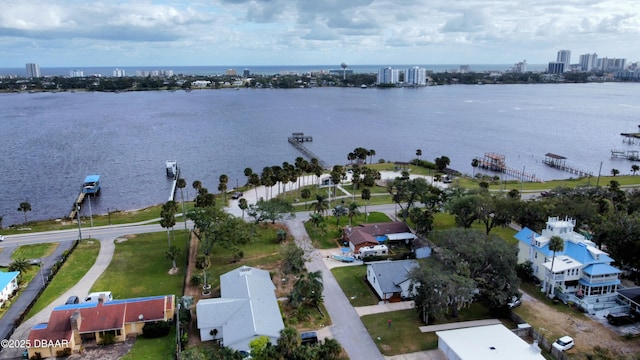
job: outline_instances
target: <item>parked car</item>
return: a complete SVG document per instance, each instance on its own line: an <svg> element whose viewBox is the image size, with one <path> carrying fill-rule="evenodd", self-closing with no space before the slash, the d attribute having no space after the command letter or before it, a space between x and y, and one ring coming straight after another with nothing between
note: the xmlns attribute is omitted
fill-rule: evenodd
<svg viewBox="0 0 640 360"><path fill-rule="evenodd" d="M564 336L555 341L552 346L556 349L560 351L565 351L570 349L574 347L575 344L573 338L569 336Z"/></svg>
<svg viewBox="0 0 640 360"><path fill-rule="evenodd" d="M514 296L513 296L509 302L507 304L510 309L512 309L521 305L522 302L520 297Z"/></svg>
<svg viewBox="0 0 640 360"><path fill-rule="evenodd" d="M79 297L77 296L70 296L65 303L65 305L79 304Z"/></svg>
<svg viewBox="0 0 640 360"><path fill-rule="evenodd" d="M243 192L236 192L232 195L232 199L238 199L242 197L243 196Z"/></svg>
<svg viewBox="0 0 640 360"><path fill-rule="evenodd" d="M627 313L611 313L607 315L607 319L609 323L615 326L630 324L634 323L636 321L635 319L631 314Z"/></svg>

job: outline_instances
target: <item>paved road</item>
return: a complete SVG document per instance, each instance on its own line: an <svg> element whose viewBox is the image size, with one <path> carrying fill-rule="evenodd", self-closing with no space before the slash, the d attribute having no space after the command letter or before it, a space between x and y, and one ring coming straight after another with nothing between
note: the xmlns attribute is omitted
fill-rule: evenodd
<svg viewBox="0 0 640 360"><path fill-rule="evenodd" d="M382 355L368 333L355 310L351 305L338 284L330 270L326 266L319 252L313 248L300 217L295 221L287 221L286 223L299 246L305 250L311 261L306 266L309 272L321 270L323 277L325 306L331 318L333 324L330 328L334 338L339 341L347 353L350 359L356 360L361 359L366 360L383 359Z"/></svg>

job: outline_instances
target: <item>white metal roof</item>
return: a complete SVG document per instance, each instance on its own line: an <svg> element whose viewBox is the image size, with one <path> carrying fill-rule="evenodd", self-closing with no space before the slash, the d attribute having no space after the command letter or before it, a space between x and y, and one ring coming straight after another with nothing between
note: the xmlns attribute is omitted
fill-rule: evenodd
<svg viewBox="0 0 640 360"><path fill-rule="evenodd" d="M529 344L501 324L498 324L435 332L439 342L444 341L447 346L456 355L448 357L463 360L544 360L539 348Z"/></svg>

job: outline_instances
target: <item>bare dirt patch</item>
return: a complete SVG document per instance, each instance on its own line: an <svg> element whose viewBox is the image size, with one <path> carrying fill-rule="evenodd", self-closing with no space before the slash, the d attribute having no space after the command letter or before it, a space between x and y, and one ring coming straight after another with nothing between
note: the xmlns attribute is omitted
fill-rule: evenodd
<svg viewBox="0 0 640 360"><path fill-rule="evenodd" d="M567 307L563 304L550 304L524 293L521 308L517 311L526 314L526 320L549 341L555 341L559 336L568 335L574 338L576 347L568 352L572 359L588 359L587 354L591 354L596 346L609 350L614 359L624 356L631 356L640 353L640 339L627 340L612 329L602 320L588 316L577 310L568 313L559 310L558 307Z"/></svg>

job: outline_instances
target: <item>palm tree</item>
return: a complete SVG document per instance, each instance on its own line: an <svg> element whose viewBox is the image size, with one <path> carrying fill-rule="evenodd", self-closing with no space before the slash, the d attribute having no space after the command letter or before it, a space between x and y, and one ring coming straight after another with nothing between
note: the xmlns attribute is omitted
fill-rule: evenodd
<svg viewBox="0 0 640 360"><path fill-rule="evenodd" d="M185 232L187 231L187 225L185 207L183 192L183 190L186 186L186 181L182 178L178 178L176 183L176 187L180 189L181 194L182 210L182 215L184 220Z"/></svg>
<svg viewBox="0 0 640 360"><path fill-rule="evenodd" d="M252 173L249 177L249 184L254 187L254 188L256 195L256 199L258 199L258 193L257 188L261 183L260 177L258 174L254 173Z"/></svg>
<svg viewBox="0 0 640 360"><path fill-rule="evenodd" d="M227 175L226 174L222 174L219 178L219 183L218 190L223 194L225 205L226 203L226 193L228 181L229 179Z"/></svg>
<svg viewBox="0 0 640 360"><path fill-rule="evenodd" d="M239 209L240 208L242 211L242 217L244 220L244 214L246 209L248 208L248 204L246 199L244 198L240 198L238 202Z"/></svg>
<svg viewBox="0 0 640 360"><path fill-rule="evenodd" d="M168 243L171 247L171 238L169 230L175 226L176 220L175 221L176 203L173 201L167 201L162 207L160 215L161 216L160 223L162 227L167 229Z"/></svg>
<svg viewBox="0 0 640 360"><path fill-rule="evenodd" d="M637 172L640 171L640 166L636 164L632 165L631 169L633 173L633 175L636 175Z"/></svg>
<svg viewBox="0 0 640 360"><path fill-rule="evenodd" d="M372 157L376 155L376 151L374 149L370 149L369 151L368 149L368 153L369 159L370 157L369 164L373 163L372 162Z"/></svg>
<svg viewBox="0 0 640 360"><path fill-rule="evenodd" d="M351 226L353 217L356 216L360 215L360 213L359 209L360 205L355 202L350 202L347 211L348 209L349 226Z"/></svg>
<svg viewBox="0 0 640 360"><path fill-rule="evenodd" d="M316 194L316 200L317 201L312 204L315 211L317 213L324 215L329 208L330 206L326 196L320 194Z"/></svg>
<svg viewBox="0 0 640 360"><path fill-rule="evenodd" d="M553 253L551 268L550 272L553 279L549 285L549 295L551 295L555 284L555 277L553 271L556 252L560 251L560 252L564 250L564 241L561 237L557 236L551 236L549 244L549 248Z"/></svg>
<svg viewBox="0 0 640 360"><path fill-rule="evenodd" d="M31 268L31 265L29 261L28 261L24 258L17 258L9 265L8 270L11 271L17 271L21 273L17 276L21 279L22 278L22 274Z"/></svg>
<svg viewBox="0 0 640 360"><path fill-rule="evenodd" d="M25 225L28 221L27 220L27 211L31 211L32 210L31 205L29 202L21 202L17 210L18 211L22 211L24 214L24 223Z"/></svg>
<svg viewBox="0 0 640 360"><path fill-rule="evenodd" d="M324 220L323 214L316 212L309 214L309 220L312 224L314 228L316 228L320 226L320 225Z"/></svg>
<svg viewBox="0 0 640 360"><path fill-rule="evenodd" d="M362 190L361 198L364 200L365 200L365 222L366 222L368 218L367 205L368 204L370 199L371 199L371 190L367 187Z"/></svg>
<svg viewBox="0 0 640 360"><path fill-rule="evenodd" d="M175 246L171 245L169 248L166 252L165 255L166 258L172 261L172 269L176 269L177 268L176 264L176 260L181 254L181 250Z"/></svg>
<svg viewBox="0 0 640 360"><path fill-rule="evenodd" d="M473 177L475 177L475 170L479 165L479 160L476 158L474 158L471 163L471 165L473 168Z"/></svg>
<svg viewBox="0 0 640 360"><path fill-rule="evenodd" d="M417 149L416 152L416 156L419 158L417 159L421 159L422 154L422 150L421 149Z"/></svg>
<svg viewBox="0 0 640 360"><path fill-rule="evenodd" d="M620 171L619 170L614 168L615 169L611 169L611 173L613 177L614 175L614 177L618 175Z"/></svg>

